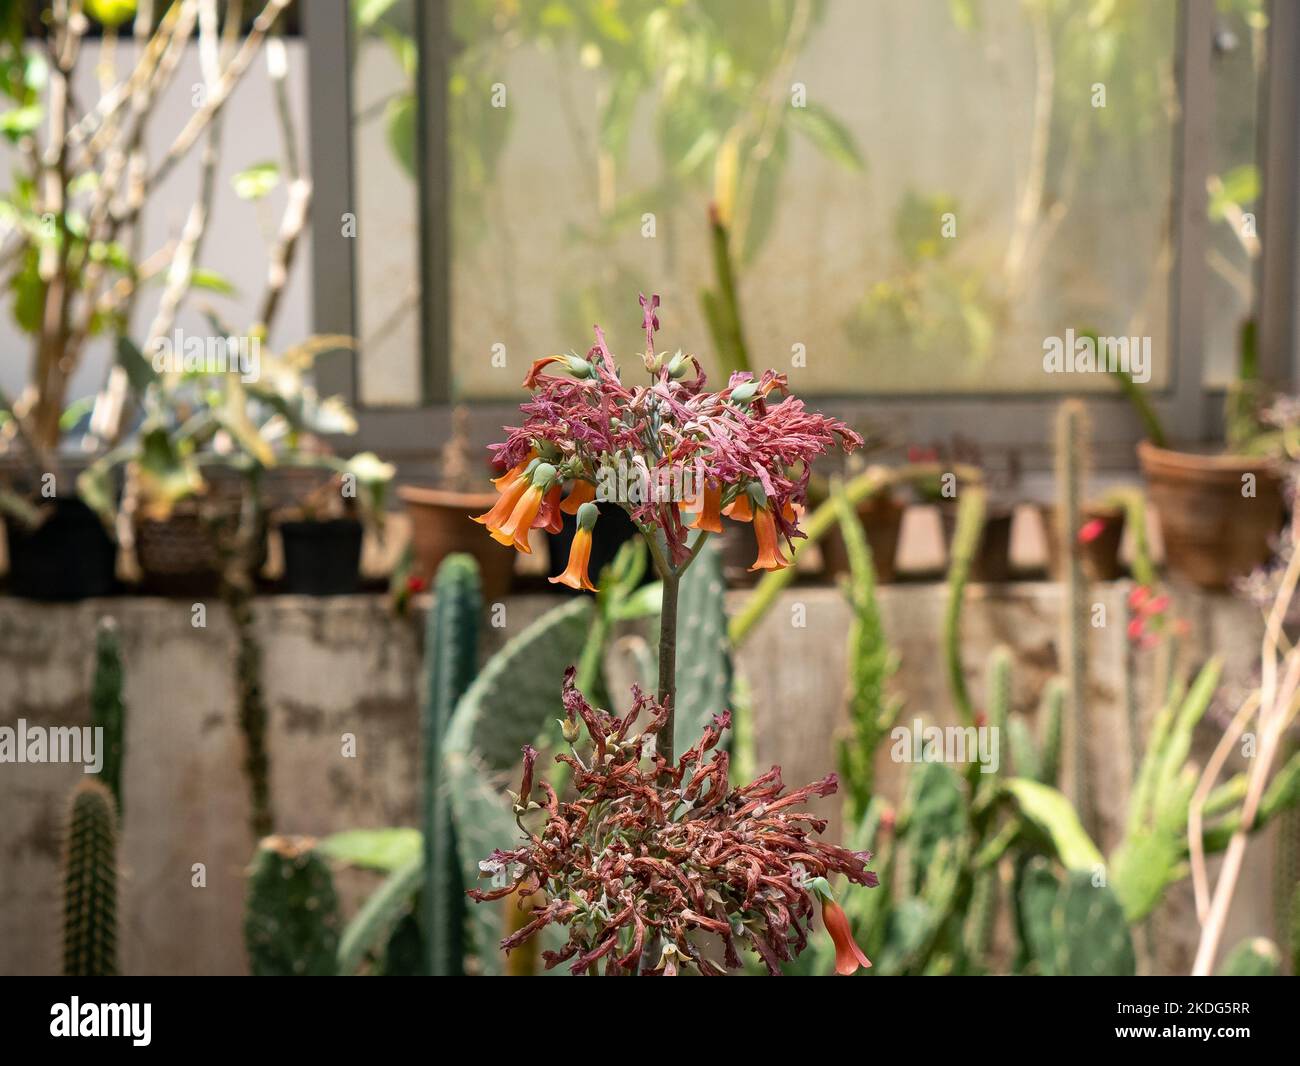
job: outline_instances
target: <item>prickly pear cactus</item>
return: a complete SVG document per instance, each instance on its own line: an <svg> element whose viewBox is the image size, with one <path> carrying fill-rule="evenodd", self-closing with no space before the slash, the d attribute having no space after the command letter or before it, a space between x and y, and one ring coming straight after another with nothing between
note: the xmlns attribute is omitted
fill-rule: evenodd
<svg viewBox="0 0 1300 1066"><path fill-rule="evenodd" d="M716 543L706 543L683 577L679 591L678 618L675 733L679 738L699 737L712 718L730 706L732 667L724 601L725 587L720 552Z"/></svg>
<svg viewBox="0 0 1300 1066"><path fill-rule="evenodd" d="M103 764L100 773L100 779L112 793L120 822L123 813L122 772L124 752L125 710L122 696L123 672L116 621L105 617L99 623L96 639L96 654L91 696L91 727L102 729Z"/></svg>
<svg viewBox="0 0 1300 1066"><path fill-rule="evenodd" d="M307 837L270 836L262 840L252 866L248 888L244 926L245 942L254 976L327 976L336 973L340 922L332 875L324 859L314 851L315 840Z"/></svg>
<svg viewBox="0 0 1300 1066"><path fill-rule="evenodd" d="M463 976L466 913L465 886L456 847L456 836L451 801L443 771L443 743L456 706L477 673L478 639L482 601L477 563L467 554L452 554L443 561L437 572L433 605L427 620L425 645L426 695L422 709L424 838L424 894L427 972L434 976Z"/></svg>
<svg viewBox="0 0 1300 1066"><path fill-rule="evenodd" d="M1281 954L1277 946L1267 938L1257 937L1243 940L1230 953L1217 972L1221 976L1279 976L1281 969Z"/></svg>
<svg viewBox="0 0 1300 1066"><path fill-rule="evenodd" d="M117 890L116 850L117 846L116 816L111 792L98 781L84 780L74 791L71 803L65 845L64 866L63 971L65 976L112 976L117 974L116 894Z"/></svg>
<svg viewBox="0 0 1300 1066"><path fill-rule="evenodd" d="M562 713L560 698L564 670L580 658L594 609L590 598L580 596L546 613L516 636L487 662L458 704L444 740L444 764L457 832L457 844L465 883L477 883L480 862L496 848L511 846L519 835L505 791L516 786L521 747L538 739ZM500 907L480 906L469 910L475 947L487 973L500 973L503 961L496 945L503 934L503 912Z"/></svg>
<svg viewBox="0 0 1300 1066"><path fill-rule="evenodd" d="M1093 874L1082 870L1068 871L1060 881L1043 859L1031 861L1021 880L1019 899L1020 929L1029 953L1041 974L1049 976L1130 976L1136 974L1136 960L1131 937L1120 902L1108 886L1094 884Z"/></svg>

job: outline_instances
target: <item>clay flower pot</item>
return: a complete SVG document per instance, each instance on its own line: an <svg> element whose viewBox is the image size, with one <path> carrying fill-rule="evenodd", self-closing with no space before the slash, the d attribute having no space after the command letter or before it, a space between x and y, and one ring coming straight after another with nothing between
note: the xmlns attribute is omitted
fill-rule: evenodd
<svg viewBox="0 0 1300 1066"><path fill-rule="evenodd" d="M1205 589L1222 589L1270 559L1272 538L1280 531L1284 518L1280 475L1270 462L1244 456L1195 454L1164 449L1145 441L1138 444L1138 456L1147 485L1147 492L1158 517L1169 571ZM1253 496L1246 491L1253 483Z"/></svg>
<svg viewBox="0 0 1300 1066"><path fill-rule="evenodd" d="M1123 568L1119 556L1125 524L1125 512L1121 507L1102 504L1092 504L1081 507L1081 530L1075 530L1072 534L1081 557L1085 576L1091 582L1115 581L1123 575ZM1054 580L1062 580L1065 575L1065 562L1068 557L1058 534L1055 505L1047 505L1040 509L1048 555L1048 572ZM1080 539L1082 529L1092 534L1086 539Z"/></svg>
<svg viewBox="0 0 1300 1066"><path fill-rule="evenodd" d="M895 496L884 492L874 494L858 505L857 512L869 545L878 583L890 583L896 578L895 559L906 505ZM833 580L850 571L847 553L838 523L829 529L820 541L825 576Z"/></svg>
<svg viewBox="0 0 1300 1066"><path fill-rule="evenodd" d="M472 517L487 512L498 501L495 492L467 493L400 485L397 496L404 502L411 521L411 541L414 559L412 575L431 583L441 561L452 552L464 552L475 558L480 568L483 596L489 602L502 598L509 592L513 576L515 551L498 544L488 536L482 526L472 521Z"/></svg>
<svg viewBox="0 0 1300 1066"><path fill-rule="evenodd" d="M1011 573L1010 547L1014 508L992 505L987 510L984 525L976 552L971 564L971 580L981 583L999 583L1009 581ZM945 501L939 506L946 553L951 558L951 549L957 521L957 507L955 501Z"/></svg>

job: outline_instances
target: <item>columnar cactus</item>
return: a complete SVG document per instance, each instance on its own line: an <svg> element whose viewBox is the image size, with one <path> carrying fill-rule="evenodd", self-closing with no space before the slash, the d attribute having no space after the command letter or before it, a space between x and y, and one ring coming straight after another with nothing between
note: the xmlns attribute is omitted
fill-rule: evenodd
<svg viewBox="0 0 1300 1066"><path fill-rule="evenodd" d="M966 682L961 657L961 616L966 588L975 556L981 540L986 510L986 493L981 487L968 486L959 495L956 524L951 544L948 572L948 597L944 625L945 657L953 700L962 722L969 725L974 722L974 709Z"/></svg>
<svg viewBox="0 0 1300 1066"><path fill-rule="evenodd" d="M315 840L307 837L270 836L263 840L254 859L249 882L244 925L245 942L254 976L327 976L336 973L340 923L337 899L329 866L315 850Z"/></svg>
<svg viewBox="0 0 1300 1066"><path fill-rule="evenodd" d="M1096 813L1086 740L1087 657L1086 653L1087 627L1086 584L1077 539L1081 524L1081 511L1084 495L1085 463L1088 452L1088 420L1085 406L1080 400L1067 400L1059 406L1056 421L1056 481L1058 500L1056 509L1057 537L1066 561L1066 585L1063 610L1062 651L1066 669L1066 688L1071 751L1074 801L1082 821L1091 836L1096 837Z"/></svg>
<svg viewBox="0 0 1300 1066"><path fill-rule="evenodd" d="M65 976L112 976L117 974L116 898L117 892L116 850L117 846L116 816L111 791L98 781L83 780L72 795L65 845L64 871L63 969Z"/></svg>
<svg viewBox="0 0 1300 1066"><path fill-rule="evenodd" d="M91 696L91 726L102 730L103 764L100 773L100 779L112 793L120 820L123 813L122 772L124 753L125 709L122 696L123 674L116 621L106 617L99 622L96 640L96 655Z"/></svg>
<svg viewBox="0 0 1300 1066"><path fill-rule="evenodd" d="M482 602L477 564L468 554L453 554L444 560L437 573L433 605L426 624L425 661L427 685L422 717L424 785L423 796L424 836L424 905L427 973L437 976L453 976L463 974L465 911L465 886L458 859L451 801L443 774L443 742L456 705L473 680L477 670L479 628Z"/></svg>

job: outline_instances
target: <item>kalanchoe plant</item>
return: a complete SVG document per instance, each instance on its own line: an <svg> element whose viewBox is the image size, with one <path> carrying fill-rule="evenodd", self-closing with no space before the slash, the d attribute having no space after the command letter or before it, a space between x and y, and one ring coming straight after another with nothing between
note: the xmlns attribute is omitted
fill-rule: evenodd
<svg viewBox="0 0 1300 1066"><path fill-rule="evenodd" d="M740 950L755 951L772 974L805 948L817 898L821 900L823 924L836 943L837 971L848 975L869 962L854 942L826 878L841 873L852 883L875 887L878 877L866 867L871 855L815 840L827 823L798 808L811 797L831 795L838 787L835 774L786 794L777 766L746 786L733 788L728 780L729 755L716 747L730 721L729 712L717 716L701 738L672 765L655 752L656 738L668 719L666 707L635 688L633 708L621 719L591 706L577 690L572 667L565 675L563 732L572 752L556 757L570 766L576 799L564 802L547 781L535 779L536 749L525 746L521 791L512 795L516 817L527 842L512 851L497 850L480 866L498 885L469 893L480 902L515 895L532 916L501 943L509 952L554 923L569 930L563 948L542 954L548 969L571 959L572 972L583 975L602 963L606 974L646 972L672 976L685 967L712 976L742 966ZM536 811L544 812L544 824L532 831L526 825ZM700 933L712 934L723 950L712 953ZM578 743L585 730L590 747Z"/></svg>
<svg viewBox="0 0 1300 1066"><path fill-rule="evenodd" d="M623 505L646 538L664 588L657 697L669 708L669 720L660 737L660 750L671 763L677 588L682 574L711 534L722 532L721 517L753 524L759 553L751 569L780 570L789 564L780 547L803 535L797 525L815 458L839 444L848 452L862 444L862 438L840 421L806 410L801 400L787 395L786 377L773 371L732 373L725 388L711 393L695 355L654 351L659 296L642 297L647 385L624 385L599 326L588 355L551 355L534 361L523 383L534 395L520 406L525 421L491 450L505 473L494 481L500 499L478 519L498 542L528 553L530 529L559 530L562 512L579 516L567 571L551 580L581 589L593 584L586 570L598 511L585 505L597 499Z"/></svg>
<svg viewBox="0 0 1300 1066"><path fill-rule="evenodd" d="M773 973L804 948L818 898L824 925L836 943L837 971L848 975L869 962L848 933L848 924L832 897L827 876L841 873L852 883L875 886L867 854L814 840L826 823L797 808L811 797L835 792L835 775L786 794L778 766L744 787L730 787L727 752L714 750L731 719L725 711L679 759L674 756L675 653L678 589L682 575L725 516L754 525L759 552L753 570L787 567L780 543L802 535L797 524L815 458L839 442L847 452L863 443L857 433L788 396L783 374L735 372L721 391L709 392L695 356L654 352L659 297L641 297L649 385L625 386L599 327L586 358L571 354L537 359L523 383L534 395L520 407L526 418L493 453L506 472L495 480L499 501L478 519L498 542L528 553L531 528L557 530L563 513L575 514L578 523L566 570L551 581L590 591L588 565L599 500L622 504L644 535L663 584L657 697L634 690L633 708L621 720L591 707L575 685L573 668L566 674L562 731L572 753L556 757L570 768L575 800L562 799L548 782L533 779L537 750L525 746L523 781L514 809L526 843L512 851L498 850L481 866L498 884L470 894L480 902L515 895L530 915L501 945L508 952L550 925L565 926L570 936L562 950L544 955L549 968L569 959L575 972L676 974L681 966L714 975L741 965L739 948L753 950ZM721 942L721 962L700 945L707 933ZM584 727L592 747L585 755L576 744ZM533 812L545 812L544 825L530 830Z"/></svg>

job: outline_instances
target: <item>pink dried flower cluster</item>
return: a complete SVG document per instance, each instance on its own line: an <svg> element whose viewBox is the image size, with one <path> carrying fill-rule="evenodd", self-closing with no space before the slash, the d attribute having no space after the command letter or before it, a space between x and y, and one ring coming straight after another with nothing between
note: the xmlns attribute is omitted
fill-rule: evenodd
<svg viewBox="0 0 1300 1066"><path fill-rule="evenodd" d="M570 959L573 973L586 973L603 962L605 974L634 973L641 969L673 976L682 967L713 976L741 966L740 948L755 951L772 974L805 947L817 895L823 899L823 917L841 958L841 973L868 962L846 936L824 878L840 874L858 885L876 886L878 877L866 867L871 855L816 840L826 822L798 809L810 798L835 792L835 774L786 794L777 766L742 788L729 785L729 755L716 747L730 721L729 712L717 717L700 740L672 765L654 754L654 738L667 719L667 709L636 689L633 708L621 719L591 706L576 687L571 667L564 684L565 735L573 745L584 729L592 746L585 759L577 753L556 756L571 768L576 799L562 802L548 782L534 779L537 750L526 746L522 782L514 807L526 842L512 851L496 850L480 867L503 884L469 894L479 902L516 895L521 907L531 907L531 918L500 944L508 952L552 924L568 928L568 939L561 950L543 953L547 969ZM545 821L534 831L523 827L530 811L540 811Z"/></svg>
<svg viewBox="0 0 1300 1066"><path fill-rule="evenodd" d="M771 545L756 525L765 569L785 564L775 547L776 533L789 542L799 535L796 506L804 502L813 459L839 443L847 452L861 445L861 437L838 420L805 409L803 402L787 394L787 377L774 371L733 373L722 390L707 392L705 375L694 355L654 353L659 297L642 298L649 385L624 385L599 326L587 355L548 356L534 362L523 384L534 395L521 405L523 425L509 429L506 441L493 446L494 462L521 477L531 460L545 463L555 485L572 480L575 499L590 500L603 472L622 464L649 486L670 484L675 472L690 471L705 500L694 508L706 517L694 527L721 532L716 512L772 530ZM648 492L627 507L641 527L663 530L673 565L688 558L688 530L679 503ZM550 517L547 510L528 515L535 525Z"/></svg>

